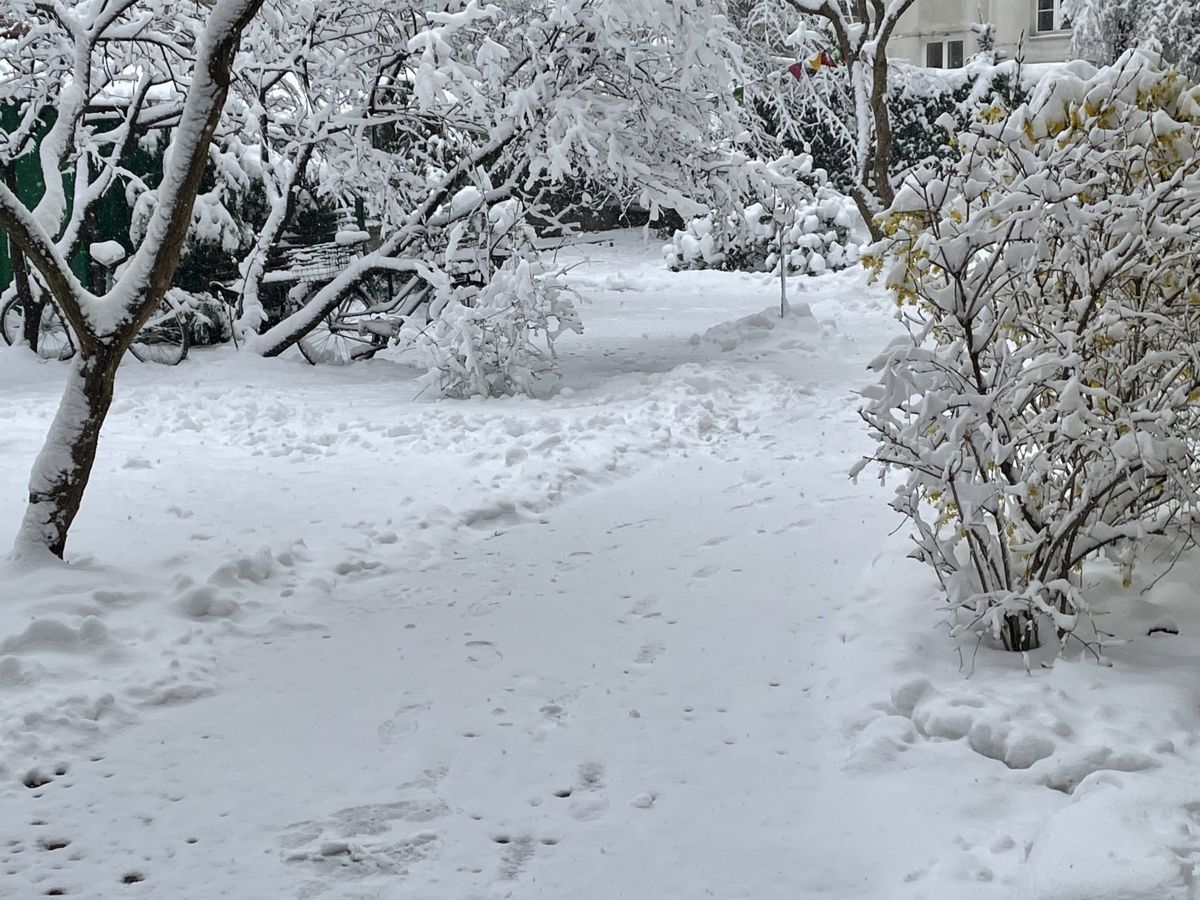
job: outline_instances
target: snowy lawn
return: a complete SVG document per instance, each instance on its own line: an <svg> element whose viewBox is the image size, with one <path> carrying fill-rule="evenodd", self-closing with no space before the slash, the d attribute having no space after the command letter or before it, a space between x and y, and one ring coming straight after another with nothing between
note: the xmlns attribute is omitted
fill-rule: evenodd
<svg viewBox="0 0 1200 900"><path fill-rule="evenodd" d="M908 542L878 483L851 484L845 473L869 447L853 391L870 380L864 366L896 332L888 301L856 271L792 282L793 301L808 301L816 317L771 318L778 285L757 276L664 271L656 244L633 233L561 255L582 298L586 335L562 339L567 387L552 401L449 402L418 394L417 371L403 356L332 370L209 350L173 370L127 364L64 568L0 574L0 896L196 898L743 898L1161 900L1191 899L1200 838L1197 569L1185 563L1147 592L1152 565L1129 592L1106 573L1092 574L1108 628L1131 641L1109 653L1114 666L1041 655L1027 674L1019 657L949 642L928 575L906 556ZM28 470L55 406L64 368L0 350L0 547L16 534Z"/></svg>

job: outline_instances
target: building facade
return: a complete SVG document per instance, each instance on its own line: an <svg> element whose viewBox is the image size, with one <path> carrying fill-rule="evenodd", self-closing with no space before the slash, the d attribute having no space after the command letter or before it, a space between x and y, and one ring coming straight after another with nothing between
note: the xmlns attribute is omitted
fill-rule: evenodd
<svg viewBox="0 0 1200 900"><path fill-rule="evenodd" d="M1021 54L1027 63L1060 62L1073 57L1070 24L1064 13L1065 0L918 0L900 21L889 47L891 56L905 59L917 65L944 68L961 66L964 60L979 51L980 24L987 23L993 26L994 48L999 58L1014 58Z"/></svg>

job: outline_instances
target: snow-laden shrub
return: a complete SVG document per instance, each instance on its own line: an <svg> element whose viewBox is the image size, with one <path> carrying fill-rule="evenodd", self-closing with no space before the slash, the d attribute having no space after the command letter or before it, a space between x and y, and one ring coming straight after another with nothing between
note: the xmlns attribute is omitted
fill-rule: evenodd
<svg viewBox="0 0 1200 900"><path fill-rule="evenodd" d="M890 164L893 181L898 181L917 167L939 167L957 158L957 150L951 138L956 131L966 128L981 109L1000 103L1010 107L1027 100L1029 95L1022 82L1020 66L1013 59L996 64L985 53L969 59L964 67L948 69L933 69L896 62L890 65L887 103L892 127L893 142ZM947 114L955 120L955 129L939 128L934 124Z"/></svg>
<svg viewBox="0 0 1200 900"><path fill-rule="evenodd" d="M1183 3L1178 0L1074 0L1070 16L1074 53L1096 63L1110 63L1131 47L1152 47L1173 65L1192 77L1200 76L1200 12L1195 3Z"/></svg>
<svg viewBox="0 0 1200 900"><path fill-rule="evenodd" d="M488 205L484 194L472 186L456 192L448 205L455 218L452 227L432 235L424 277L429 287L429 300L407 317L395 338L398 347L416 352L431 368L426 381L443 394L453 398L503 396L521 393L538 398L550 395L560 380L554 343L564 331L582 332L582 324L570 293L557 273L546 271L536 246L536 233L528 222L536 210L515 198Z"/></svg>
<svg viewBox="0 0 1200 900"><path fill-rule="evenodd" d="M1010 111L993 106L956 139L962 156L944 177L917 172L905 182L882 222L888 237L870 250L869 260L881 268L910 332L874 362L879 378L861 412L878 442L874 462L906 475L892 504L915 523L915 557L932 566L962 628L989 629L1012 650L1037 646L1037 620L1049 615L1064 643L1089 607L1081 589L1083 565L1106 554L1129 574L1134 561L1153 536L1180 536L1195 512L1197 497L1196 437L1200 427L1200 90L1136 53L1086 79L1065 74L1042 84L1028 103Z"/></svg>
<svg viewBox="0 0 1200 900"><path fill-rule="evenodd" d="M752 169L751 185L755 196L735 204L733 209L710 211L707 215L690 220L664 247L664 256L670 270L715 268L725 270L768 272L778 270L781 242L789 274L817 274L850 266L858 261L858 248L868 237L855 203L830 185L824 171L811 168L811 157L787 157L756 173Z"/></svg>
<svg viewBox="0 0 1200 900"><path fill-rule="evenodd" d="M433 322L423 327L407 326L401 331L400 343L424 351L431 360L430 379L444 395L457 398L506 396L519 393L542 398L552 392L560 379L554 343L564 331L582 332L582 325L569 293L556 275L542 271L536 261L514 258L495 271L482 289L456 288Z"/></svg>

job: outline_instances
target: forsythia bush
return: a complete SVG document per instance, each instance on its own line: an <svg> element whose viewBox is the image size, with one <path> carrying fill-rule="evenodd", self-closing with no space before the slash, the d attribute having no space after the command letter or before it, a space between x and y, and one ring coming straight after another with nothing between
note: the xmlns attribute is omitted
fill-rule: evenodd
<svg viewBox="0 0 1200 900"><path fill-rule="evenodd" d="M861 412L879 445L871 461L906 475L892 504L915 524L916 557L933 567L962 629L991 632L1010 649L1027 650L1038 645L1038 621L1050 617L1062 642L1071 638L1088 608L1081 587L1084 564L1105 554L1129 572L1148 538L1183 536L1197 506L1196 443L1200 430L1200 88L1135 51L1090 77L1059 76L1042 84L1027 103L1012 110L990 105L955 140L961 155L947 173L918 172L909 177L881 221L887 237L867 257L893 290L909 333L873 363L880 376Z"/></svg>

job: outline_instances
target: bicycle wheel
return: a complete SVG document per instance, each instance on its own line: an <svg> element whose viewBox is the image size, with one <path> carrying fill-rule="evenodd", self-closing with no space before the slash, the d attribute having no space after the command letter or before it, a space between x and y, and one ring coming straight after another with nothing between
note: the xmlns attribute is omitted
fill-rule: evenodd
<svg viewBox="0 0 1200 900"><path fill-rule="evenodd" d="M42 358L64 360L71 358L77 351L69 328L53 302L47 300L39 304L39 318L34 349ZM0 333L7 344L11 346L22 342L25 337L25 306L19 298L12 298L0 312Z"/></svg>
<svg viewBox="0 0 1200 900"><path fill-rule="evenodd" d="M183 311L164 301L153 316L139 332L129 348L130 353L141 362L176 366L186 358L189 346L189 339L186 315Z"/></svg>
<svg viewBox="0 0 1200 900"><path fill-rule="evenodd" d="M12 346L18 343L22 337L24 318L23 311L19 305L19 301L15 298L5 303L0 314L0 335L8 346Z"/></svg>
<svg viewBox="0 0 1200 900"><path fill-rule="evenodd" d="M358 295L353 295L340 302L334 310L322 319L306 334L298 340L297 344L304 358L312 365L345 365L355 361L370 358L386 345L387 338L369 327L374 320L366 318L370 307L364 298Z"/></svg>

